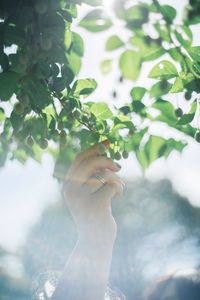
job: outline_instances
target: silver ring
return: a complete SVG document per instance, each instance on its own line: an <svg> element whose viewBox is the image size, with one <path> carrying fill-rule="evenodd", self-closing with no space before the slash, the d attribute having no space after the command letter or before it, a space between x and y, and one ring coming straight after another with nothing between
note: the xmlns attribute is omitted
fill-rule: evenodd
<svg viewBox="0 0 200 300"><path fill-rule="evenodd" d="M102 184L106 184L106 180L105 179L102 175L99 174L95 174L94 177L99 180Z"/></svg>

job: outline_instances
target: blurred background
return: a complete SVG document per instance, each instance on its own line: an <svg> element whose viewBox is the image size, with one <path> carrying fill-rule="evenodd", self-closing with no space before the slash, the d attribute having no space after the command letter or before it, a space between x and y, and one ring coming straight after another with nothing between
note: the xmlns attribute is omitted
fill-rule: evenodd
<svg viewBox="0 0 200 300"><path fill-rule="evenodd" d="M111 284L121 289L128 299L139 299L154 280L164 275L183 270L188 270L200 267L200 254L199 250L200 236L200 187L199 183L200 175L200 146L192 138L181 154L173 151L167 160L162 158L153 163L147 171L143 173L134 155L130 156L128 160L121 160L122 169L121 175L127 183L123 199L113 201L113 209L118 225L119 232L115 247L110 278ZM62 269L76 241L77 235L73 222L67 210L63 208L60 183L52 176L54 163L51 157L45 154L41 165L30 159L24 166L16 161L8 161L5 167L0 170L0 187L1 191L0 210L0 300L22 299L30 299L30 287L36 274L45 269ZM114 70L108 75L102 75L99 67L102 60L107 54L104 50L106 38L112 33L118 32L123 40L127 34L117 22L110 30L101 33L91 34L80 28L77 22L72 30L80 33L85 42L85 53L79 78L89 77L96 79L99 84L96 92L91 96L93 101L104 101L117 106L126 101L132 83L126 82L121 86L117 81L120 75L118 69ZM187 1L164 1L160 3L172 4L180 14ZM139 80L148 82L147 75L151 67L150 63L146 65ZM79 20L91 9L86 5L82 5L79 9ZM104 4L107 10L111 14L112 0L105 0ZM199 42L199 28L195 28L194 44ZM170 131L164 131L163 136L170 136ZM163 129L158 127L153 129L159 133ZM116 95L113 99L113 91Z"/></svg>

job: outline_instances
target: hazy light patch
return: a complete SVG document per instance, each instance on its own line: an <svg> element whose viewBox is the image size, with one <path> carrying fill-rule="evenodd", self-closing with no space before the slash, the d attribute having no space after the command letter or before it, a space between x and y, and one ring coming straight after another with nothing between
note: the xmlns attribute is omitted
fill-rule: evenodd
<svg viewBox="0 0 200 300"><path fill-rule="evenodd" d="M7 249L11 251L14 251L25 242L26 237L30 228L39 218L44 208L50 203L60 199L58 192L58 185L56 180L52 178L53 166L53 161L47 156L45 156L41 165L40 165L32 160L28 160L27 164L23 165L16 161L12 161L8 162L5 168L0 171L1 193L1 198L0 203L1 207L0 214L1 223L0 232L0 244Z"/></svg>

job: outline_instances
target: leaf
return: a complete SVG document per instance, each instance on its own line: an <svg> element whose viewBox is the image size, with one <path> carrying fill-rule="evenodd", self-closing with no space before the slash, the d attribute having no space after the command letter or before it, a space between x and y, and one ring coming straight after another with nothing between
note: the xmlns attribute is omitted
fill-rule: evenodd
<svg viewBox="0 0 200 300"><path fill-rule="evenodd" d="M176 16L176 12L175 8L169 5L161 5L160 8L161 12L165 19L168 23L172 23L174 19Z"/></svg>
<svg viewBox="0 0 200 300"><path fill-rule="evenodd" d="M75 82L72 88L72 94L75 95L89 95L95 90L97 86L97 82L93 79L80 79Z"/></svg>
<svg viewBox="0 0 200 300"><path fill-rule="evenodd" d="M187 47L191 46L192 42L193 35L192 32L188 26L183 25L178 28L178 29L174 31L174 33L177 39L183 47Z"/></svg>
<svg viewBox="0 0 200 300"><path fill-rule="evenodd" d="M11 114L10 119L12 126L15 132L17 132L19 130L23 123L24 119L24 117L20 116L22 115L17 114L13 111Z"/></svg>
<svg viewBox="0 0 200 300"><path fill-rule="evenodd" d="M172 84L171 84L167 81L160 81L156 83L151 87L150 92L150 96L153 97L158 98L168 93L172 86Z"/></svg>
<svg viewBox="0 0 200 300"><path fill-rule="evenodd" d="M171 41L170 35L167 29L166 25L161 25L161 24L157 22L157 23L154 24L155 29L156 29L159 34L161 39L170 43Z"/></svg>
<svg viewBox="0 0 200 300"><path fill-rule="evenodd" d="M67 58L69 63L70 68L75 75L77 75L79 73L81 66L81 61L80 56L75 53L76 52L71 51L71 52L67 54Z"/></svg>
<svg viewBox="0 0 200 300"><path fill-rule="evenodd" d="M114 35L110 37L109 38L106 42L106 49L107 51L111 51L119 48L123 46L124 44L120 38L116 35Z"/></svg>
<svg viewBox="0 0 200 300"><path fill-rule="evenodd" d="M102 0L84 0L81 2L83 2L89 5L94 6L98 6L102 5Z"/></svg>
<svg viewBox="0 0 200 300"><path fill-rule="evenodd" d="M170 102L160 99L154 103L152 107L157 109L162 113L155 119L164 122L165 122L170 125L175 125L177 121L177 118L175 114L174 107Z"/></svg>
<svg viewBox="0 0 200 300"><path fill-rule="evenodd" d="M179 120L177 123L177 125L185 125L191 123L194 118L196 112L197 106L197 101L194 101L191 106L190 111L188 114L184 114Z"/></svg>
<svg viewBox="0 0 200 300"><path fill-rule="evenodd" d="M184 87L182 79L179 77L177 77L172 87L169 92L171 93L175 93L182 92L184 89Z"/></svg>
<svg viewBox="0 0 200 300"><path fill-rule="evenodd" d="M132 111L137 112L135 113L140 113L145 107L145 105L140 101L133 101L132 104ZM142 114L143 115L145 115L144 111Z"/></svg>
<svg viewBox="0 0 200 300"><path fill-rule="evenodd" d="M66 49L68 50L70 48L72 41L72 32L70 30L66 30L65 33L64 41Z"/></svg>
<svg viewBox="0 0 200 300"><path fill-rule="evenodd" d="M200 62L200 46L194 46L196 47L187 48L187 50L191 57L195 60L199 62Z"/></svg>
<svg viewBox="0 0 200 300"><path fill-rule="evenodd" d="M90 111L95 115L97 119L101 120L105 120L111 118L113 114L112 113L107 104L105 103L104 103L98 102L100 103L96 103L92 104Z"/></svg>
<svg viewBox="0 0 200 300"><path fill-rule="evenodd" d="M147 90L145 89L147 88L139 87L136 87L132 88L132 89L130 93L133 100L141 101L141 100L144 96Z"/></svg>
<svg viewBox="0 0 200 300"><path fill-rule="evenodd" d="M80 26L92 32L98 32L103 31L111 27L112 23L108 16L106 14L104 10L100 9L95 9L90 12L79 22L79 26Z"/></svg>
<svg viewBox="0 0 200 300"><path fill-rule="evenodd" d="M138 77L140 72L141 60L140 56L136 51L130 50L126 50L125 53L124 51L120 57L119 66L123 76L124 77L127 79L133 80L133 81L137 80Z"/></svg>
<svg viewBox="0 0 200 300"><path fill-rule="evenodd" d="M154 161L160 157L161 157L162 152L160 151L163 146L166 142L166 140L158 136L151 135L148 141L145 146L146 157L148 158L148 165L149 165Z"/></svg>
<svg viewBox="0 0 200 300"><path fill-rule="evenodd" d="M72 35L72 50L78 55L82 57L84 53L84 43L82 37L77 33L73 32Z"/></svg>
<svg viewBox="0 0 200 300"><path fill-rule="evenodd" d="M187 114L183 115L177 123L177 125L183 125L191 123L191 122L193 119L195 114L194 113L192 114Z"/></svg>
<svg viewBox="0 0 200 300"><path fill-rule="evenodd" d="M170 61L164 60L160 62L155 66L153 68L150 72L149 74L149 78L169 79L174 77L178 76L178 73L175 66Z"/></svg>
<svg viewBox="0 0 200 300"><path fill-rule="evenodd" d="M102 73L106 74L110 72L112 68L112 60L110 59L105 59L107 60L103 60L100 65L100 66Z"/></svg>
<svg viewBox="0 0 200 300"><path fill-rule="evenodd" d="M158 47L158 48L148 51L145 52L147 53L143 56L143 60L145 61L149 61L154 60L160 57L165 54L166 50L161 47Z"/></svg>
<svg viewBox="0 0 200 300"><path fill-rule="evenodd" d="M11 72L7 71L9 72L4 72L0 74L0 99L3 101L9 100L13 94L16 90L18 81L20 77L20 74L14 73L15 72Z"/></svg>

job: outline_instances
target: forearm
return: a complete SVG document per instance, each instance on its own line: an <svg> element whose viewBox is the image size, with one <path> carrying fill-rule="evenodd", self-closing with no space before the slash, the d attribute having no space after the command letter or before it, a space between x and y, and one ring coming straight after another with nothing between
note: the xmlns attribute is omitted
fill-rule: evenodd
<svg viewBox="0 0 200 300"><path fill-rule="evenodd" d="M93 241L83 240L80 239L77 244L65 268L63 275L57 288L52 299L55 300L103 300L109 275L109 271L111 262L112 254L113 243L109 241L109 242L102 241L102 242L97 241Z"/></svg>

